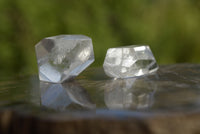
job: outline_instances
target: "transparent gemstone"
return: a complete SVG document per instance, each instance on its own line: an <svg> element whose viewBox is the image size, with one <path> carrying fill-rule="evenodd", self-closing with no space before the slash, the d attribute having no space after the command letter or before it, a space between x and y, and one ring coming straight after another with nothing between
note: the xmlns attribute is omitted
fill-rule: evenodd
<svg viewBox="0 0 200 134"><path fill-rule="evenodd" d="M130 45L132 46L127 46L116 48L112 48L108 49L104 62L103 66L106 74L111 77L120 78L126 78L131 77L140 76L155 72L158 68L158 66L154 57L149 47L150 46L142 45Z"/></svg>
<svg viewBox="0 0 200 134"><path fill-rule="evenodd" d="M94 62L94 55L92 42L91 38L88 37L83 35L61 35L57 36L49 37L43 39L35 46L39 73L39 77L41 81L51 82L56 83L61 83L66 80L76 76L79 74L93 62Z"/></svg>

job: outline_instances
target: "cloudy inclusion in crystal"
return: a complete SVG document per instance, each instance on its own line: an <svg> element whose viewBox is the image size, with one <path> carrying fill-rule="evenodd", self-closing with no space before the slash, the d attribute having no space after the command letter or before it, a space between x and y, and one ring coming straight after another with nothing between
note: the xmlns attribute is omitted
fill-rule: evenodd
<svg viewBox="0 0 200 134"><path fill-rule="evenodd" d="M51 82L56 83L61 83L66 80L72 77L76 76L80 73L94 61L94 55L92 41L89 37L81 35L60 35L58 36L48 37L42 40L35 46L38 65L39 71L39 77L41 81Z"/></svg>
<svg viewBox="0 0 200 134"><path fill-rule="evenodd" d="M144 46L132 45L130 46L121 47L117 48L112 48L108 49L104 63L103 67L106 74L111 77L120 78L125 78L139 76L154 72L155 71L158 69L158 66L154 57L149 47L149 46L142 45Z"/></svg>

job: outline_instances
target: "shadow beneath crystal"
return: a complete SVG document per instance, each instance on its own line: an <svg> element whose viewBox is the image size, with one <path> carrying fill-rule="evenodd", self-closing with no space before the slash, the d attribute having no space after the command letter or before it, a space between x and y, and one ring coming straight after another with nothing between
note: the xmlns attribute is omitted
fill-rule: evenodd
<svg viewBox="0 0 200 134"><path fill-rule="evenodd" d="M150 81L146 80L145 79L145 78L140 79L136 78L129 78L125 79L118 79L108 80L104 86L102 87L104 90L104 99L106 106L110 109L130 110L134 110L147 109L151 107L153 105L154 101L154 94L156 91L156 85Z"/></svg>
<svg viewBox="0 0 200 134"><path fill-rule="evenodd" d="M41 105L46 107L49 108L53 109L57 111L64 111L78 109L95 109L96 107L96 105L92 103L88 94L86 90L73 81L74 82L66 82L62 84L56 84L50 83L40 82L40 91L41 101Z"/></svg>

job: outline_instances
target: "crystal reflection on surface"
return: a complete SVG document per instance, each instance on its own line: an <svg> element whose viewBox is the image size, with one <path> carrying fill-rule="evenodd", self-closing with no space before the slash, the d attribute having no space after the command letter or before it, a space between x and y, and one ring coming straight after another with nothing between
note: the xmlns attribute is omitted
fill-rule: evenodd
<svg viewBox="0 0 200 134"><path fill-rule="evenodd" d="M76 83L74 82L65 83L61 84L56 84L40 82L40 87L41 93L40 91L41 99L41 105L46 107L49 108L54 109L58 111L64 111L70 109L71 106L73 110L74 108L72 107L80 107L83 109L95 109L96 107L96 105L92 103L88 94L87 91Z"/></svg>
<svg viewBox="0 0 200 134"><path fill-rule="evenodd" d="M145 82L142 80L135 78L131 78L127 79L121 79L111 80L107 82L103 88L107 90L104 91L104 99L106 106L110 109L138 109L136 110L143 109L147 109L153 105L154 99L154 95L156 88L149 82ZM151 88L146 88L149 87Z"/></svg>

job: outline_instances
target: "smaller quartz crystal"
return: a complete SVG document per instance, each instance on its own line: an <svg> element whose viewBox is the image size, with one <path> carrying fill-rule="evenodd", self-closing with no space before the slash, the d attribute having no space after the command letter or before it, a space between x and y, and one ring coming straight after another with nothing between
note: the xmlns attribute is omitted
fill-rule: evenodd
<svg viewBox="0 0 200 134"><path fill-rule="evenodd" d="M158 68L158 66L154 57L151 51L149 46L143 45L130 45L132 46L127 46L116 48L112 48L108 49L104 62L103 66L106 74L111 77L120 78L125 78L139 76L145 75L156 71Z"/></svg>
<svg viewBox="0 0 200 134"><path fill-rule="evenodd" d="M43 39L35 46L38 65L39 71L39 77L41 81L51 82L56 83L61 83L68 79L69 79L78 75L94 61L94 55L92 42L91 38L88 37L83 35L61 35L57 36L49 37Z"/></svg>

